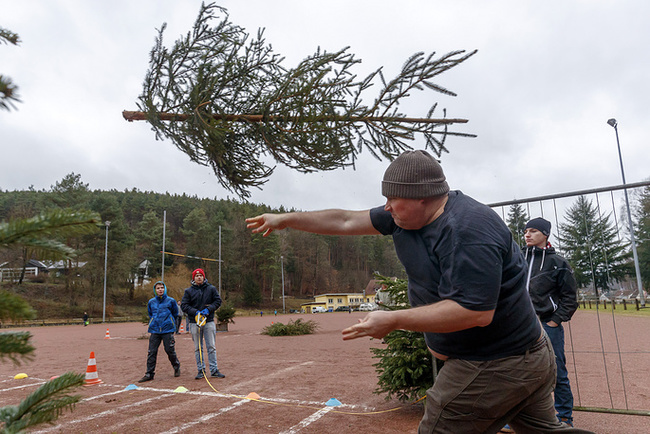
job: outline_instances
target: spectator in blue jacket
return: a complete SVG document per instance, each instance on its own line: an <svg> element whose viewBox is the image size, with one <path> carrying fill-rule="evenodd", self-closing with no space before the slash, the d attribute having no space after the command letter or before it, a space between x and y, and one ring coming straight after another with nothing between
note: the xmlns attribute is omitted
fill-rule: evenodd
<svg viewBox="0 0 650 434"><path fill-rule="evenodd" d="M165 351L174 369L174 377L180 377L180 363L175 350L175 344L174 333L176 330L176 319L179 314L177 303L175 299L167 295L167 290L166 285L161 281L154 283L154 297L149 300L148 304L149 326L148 331L150 334L147 361L147 370L145 374L138 382L150 381L154 379L158 350L162 340Z"/></svg>

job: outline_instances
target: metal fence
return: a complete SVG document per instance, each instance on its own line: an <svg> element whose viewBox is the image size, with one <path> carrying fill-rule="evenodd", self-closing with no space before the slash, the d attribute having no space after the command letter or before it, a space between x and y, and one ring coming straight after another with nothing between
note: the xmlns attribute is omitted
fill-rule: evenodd
<svg viewBox="0 0 650 434"><path fill-rule="evenodd" d="M641 310L645 309L645 299L635 252L635 278L624 279L616 283L609 296L581 302L580 309L595 309L595 318L592 326L596 332L590 339L595 342L586 343L577 328L573 332L570 321L566 326L567 366L573 363L572 384L575 400L575 409L579 410L640 415L650 416L650 403L647 399L638 401L636 392L630 405L630 385L634 391L639 382L638 373L640 369L646 372L650 367L650 352L646 346L629 346L630 335L639 342L646 342L646 329L618 329L614 312L621 312L627 309ZM524 206L528 218L542 217L550 221L554 228L549 239L559 253L563 254L562 245L557 236L560 226L566 222L565 214L579 196L583 196L597 208L599 218L608 218L617 231L618 241L629 247L633 245L630 235L628 219L627 193L632 191L631 200L635 200L635 193L650 185L648 181L643 182L540 196L489 204L506 222L512 205L518 204ZM581 396L581 384L588 383L586 376L597 376L603 391L596 398L586 393ZM600 369L599 374L594 371L580 372L574 361L582 357L587 357L594 369ZM524 244L523 234L516 234L519 246ZM593 288L585 287L582 292L596 292ZM593 402L585 401L584 395L589 397ZM621 337L625 341L622 348Z"/></svg>

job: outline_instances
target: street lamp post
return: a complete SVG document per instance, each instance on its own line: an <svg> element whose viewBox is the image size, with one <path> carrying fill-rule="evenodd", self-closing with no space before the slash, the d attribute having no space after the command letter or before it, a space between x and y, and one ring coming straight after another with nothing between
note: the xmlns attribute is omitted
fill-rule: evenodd
<svg viewBox="0 0 650 434"><path fill-rule="evenodd" d="M163 227L162 248L162 255L161 276L161 281L165 282L164 281L165 259L165 250L166 228L166 210L164 210L163 215Z"/></svg>
<svg viewBox="0 0 650 434"><path fill-rule="evenodd" d="M103 297L103 311L102 322L105 322L106 310L106 298L107 276L107 263L108 241L108 230L110 225L110 221L105 221L106 234L105 239L105 253L104 274Z"/></svg>
<svg viewBox="0 0 650 434"><path fill-rule="evenodd" d="M645 297L642 283L639 263L636 245L636 240L633 227L629 202L627 190L628 189L624 188L624 194L628 219L629 230L634 262L641 307L645 307ZM626 185L624 170L620 145L616 119L612 118L607 121L608 124L613 127L615 131L620 165L622 177L623 185Z"/></svg>
<svg viewBox="0 0 650 434"><path fill-rule="evenodd" d="M285 301L285 293L284 276L283 257L281 254L281 268L282 288L282 296L283 310L283 314L286 314Z"/></svg>

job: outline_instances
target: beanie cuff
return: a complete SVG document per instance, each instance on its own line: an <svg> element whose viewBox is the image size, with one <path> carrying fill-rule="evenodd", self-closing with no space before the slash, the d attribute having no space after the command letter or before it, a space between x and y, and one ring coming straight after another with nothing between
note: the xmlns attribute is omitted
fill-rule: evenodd
<svg viewBox="0 0 650 434"><path fill-rule="evenodd" d="M394 182L384 180L382 183L382 196L389 197L411 199L421 199L443 195L449 192L449 187L446 181L434 183L423 182L419 183Z"/></svg>
<svg viewBox="0 0 650 434"><path fill-rule="evenodd" d="M527 223L524 230L531 228L535 229L542 233L544 236L549 237L551 230L551 222L540 217L531 220Z"/></svg>

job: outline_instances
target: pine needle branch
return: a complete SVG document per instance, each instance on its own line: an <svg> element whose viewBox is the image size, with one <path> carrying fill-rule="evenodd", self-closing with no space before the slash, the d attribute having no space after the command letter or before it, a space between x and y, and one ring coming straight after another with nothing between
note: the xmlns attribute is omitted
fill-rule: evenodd
<svg viewBox="0 0 650 434"><path fill-rule="evenodd" d="M25 299L18 295L2 290L0 293L0 322L8 320L17 321L31 319L35 316L35 312Z"/></svg>
<svg viewBox="0 0 650 434"><path fill-rule="evenodd" d="M11 220L7 222L0 222L0 247L22 246L30 249L42 259L68 259L74 256L74 250L53 238L76 236L92 233L100 223L100 219L97 213L89 211L77 211L56 208L48 210L37 216L25 219L21 218Z"/></svg>
<svg viewBox="0 0 650 434"><path fill-rule="evenodd" d="M71 396L66 394L72 389L82 385L84 378L83 374L68 372L44 384L26 398L17 406L4 407L0 409L0 422L4 422L4 433L15 433L37 424L53 422L66 408L71 409L82 397L78 395Z"/></svg>
<svg viewBox="0 0 650 434"><path fill-rule="evenodd" d="M0 74L0 109L10 110L12 109L16 109L15 103L21 102L18 95L18 88L9 77ZM18 34L6 29L0 27L0 43L17 45L21 42Z"/></svg>
<svg viewBox="0 0 650 434"><path fill-rule="evenodd" d="M12 332L10 333L0 333L0 360L4 361L5 357L9 358L14 364L18 365L20 360L31 360L33 356L34 347L28 342L32 335L28 332Z"/></svg>

